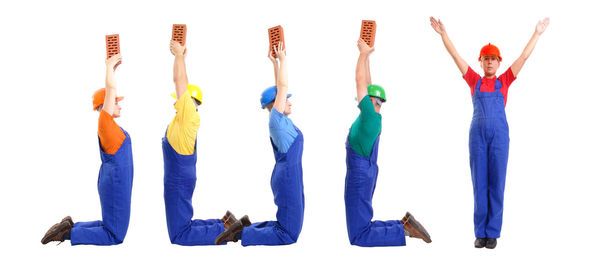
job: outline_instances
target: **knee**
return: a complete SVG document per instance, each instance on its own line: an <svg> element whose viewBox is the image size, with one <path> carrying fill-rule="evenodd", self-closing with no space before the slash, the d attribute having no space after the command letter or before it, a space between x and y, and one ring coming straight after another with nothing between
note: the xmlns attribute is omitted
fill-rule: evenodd
<svg viewBox="0 0 600 267"><path fill-rule="evenodd" d="M169 237L171 244L176 244L180 245L179 236L177 233L169 231Z"/></svg>
<svg viewBox="0 0 600 267"><path fill-rule="evenodd" d="M126 235L126 231L122 231L124 232L116 233L112 233L111 232L113 241L115 244L119 244L123 243L124 240Z"/></svg>
<svg viewBox="0 0 600 267"><path fill-rule="evenodd" d="M296 225L291 229L286 229L287 234L291 242L292 243L296 243L298 239L302 229L302 225L301 223L297 225Z"/></svg>
<svg viewBox="0 0 600 267"><path fill-rule="evenodd" d="M361 247L365 246L365 244L361 239L356 236L354 237L350 237L350 244L355 246L359 246Z"/></svg>
<svg viewBox="0 0 600 267"><path fill-rule="evenodd" d="M123 243L125 236L125 235L120 236L122 235L118 236L116 236L113 241L114 241L115 244L119 244Z"/></svg>
<svg viewBox="0 0 600 267"><path fill-rule="evenodd" d="M355 227L348 227L348 237L351 245L362 246L366 245L365 244L364 239L363 237L368 230L368 227L361 225L356 224Z"/></svg>
<svg viewBox="0 0 600 267"><path fill-rule="evenodd" d="M283 244L288 245L286 244L291 244L296 243L299 237L301 229L296 229L290 230L292 229L286 229L278 227L277 226L279 234L278 234Z"/></svg>
<svg viewBox="0 0 600 267"><path fill-rule="evenodd" d="M348 237L351 245L355 245L360 246L360 242L358 236L360 236L356 233L353 233L349 232Z"/></svg>
<svg viewBox="0 0 600 267"><path fill-rule="evenodd" d="M289 236L289 242L290 240L289 244L291 244L296 243L299 237L300 233L300 231L287 235Z"/></svg>

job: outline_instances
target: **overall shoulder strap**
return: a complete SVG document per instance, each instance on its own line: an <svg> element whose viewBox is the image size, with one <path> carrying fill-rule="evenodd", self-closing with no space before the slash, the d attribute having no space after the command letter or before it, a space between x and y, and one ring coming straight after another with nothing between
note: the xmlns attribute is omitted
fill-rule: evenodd
<svg viewBox="0 0 600 267"><path fill-rule="evenodd" d="M479 78L476 84L474 91L474 95L478 93L479 92L480 92L481 85L482 81L482 78Z"/></svg>
<svg viewBox="0 0 600 267"><path fill-rule="evenodd" d="M500 91L498 90L502 88L502 84L498 78L496 78L495 83L495 92L497 93Z"/></svg>

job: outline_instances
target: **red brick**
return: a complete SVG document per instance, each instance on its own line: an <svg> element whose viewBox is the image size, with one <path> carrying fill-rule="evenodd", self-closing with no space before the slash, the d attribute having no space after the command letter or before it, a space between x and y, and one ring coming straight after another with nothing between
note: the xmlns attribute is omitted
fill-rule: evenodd
<svg viewBox="0 0 600 267"><path fill-rule="evenodd" d="M268 29L269 39L270 48L272 56L276 57L275 51L273 51L273 46L277 46L280 41L282 43L284 50L285 48L285 44L283 28L279 25L275 27L273 27Z"/></svg>
<svg viewBox="0 0 600 267"><path fill-rule="evenodd" d="M371 20L362 20L362 24L361 28L360 37L361 38L371 47L375 46L374 45L376 32L376 22Z"/></svg>
<svg viewBox="0 0 600 267"><path fill-rule="evenodd" d="M187 27L186 24L173 24L172 35L172 40L175 41L179 42L182 46L185 46L186 40Z"/></svg>
<svg viewBox="0 0 600 267"><path fill-rule="evenodd" d="M114 34L112 35L106 35L106 43L107 59L108 59L114 55L119 54L120 52L120 41L119 36L118 34ZM115 65L115 70L117 66L121 64L121 62L120 62Z"/></svg>

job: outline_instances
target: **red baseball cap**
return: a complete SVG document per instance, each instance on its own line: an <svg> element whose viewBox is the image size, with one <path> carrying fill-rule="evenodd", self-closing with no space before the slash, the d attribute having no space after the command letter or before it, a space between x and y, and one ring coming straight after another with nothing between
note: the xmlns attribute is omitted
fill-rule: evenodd
<svg viewBox="0 0 600 267"><path fill-rule="evenodd" d="M488 45L483 46L480 52L479 59L477 60L481 61L481 57L485 55L490 55L495 56L499 58L499 61L502 61L502 57L500 56L500 52L498 48L490 43L488 43Z"/></svg>

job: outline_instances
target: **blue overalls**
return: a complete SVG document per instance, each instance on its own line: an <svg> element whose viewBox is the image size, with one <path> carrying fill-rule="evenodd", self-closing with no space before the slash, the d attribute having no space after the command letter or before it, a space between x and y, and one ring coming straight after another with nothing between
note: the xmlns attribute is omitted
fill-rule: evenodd
<svg viewBox="0 0 600 267"><path fill-rule="evenodd" d="M271 140L276 162L271 179L271 186L274 196L274 202L278 208L276 216L277 221L269 221L256 223L244 228L241 236L242 246L257 245L282 245L291 244L296 242L300 234L303 222L304 208L303 177L302 168L303 136L300 130L294 126L298 134L290 147L286 153L279 153Z"/></svg>
<svg viewBox="0 0 600 267"><path fill-rule="evenodd" d="M193 215L192 198L196 183L196 166L197 156L195 147L193 155L180 155L172 148L166 136L162 138L162 143L164 162L164 197L168 231L171 243L175 244L191 246L196 245L214 245L214 241L218 235L224 231L224 224L220 219L198 220L200 219L192 220Z"/></svg>
<svg viewBox="0 0 600 267"><path fill-rule="evenodd" d="M372 200L377 181L378 171L377 158L378 154L379 136L378 136L373 146L370 157L364 157L355 152L350 145L347 138L346 144L347 158L346 156L347 172L345 182L345 194L346 220L349 239L351 244L364 247L385 246L405 246L405 235L403 225L399 220L379 221L372 221L373 215Z"/></svg>
<svg viewBox="0 0 600 267"><path fill-rule="evenodd" d="M503 84L496 78L494 92L480 92L481 79L478 80L472 99L474 110L473 117L470 128L469 137L470 166L474 192L474 226L476 238L499 238L502 224L503 203L509 148L509 131L505 113L504 95L499 91Z"/></svg>
<svg viewBox="0 0 600 267"><path fill-rule="evenodd" d="M71 230L71 245L87 244L96 245L113 245L122 243L125 237L129 224L133 174L133 162L132 157L131 142L129 134L124 130L123 131L126 137L118 151L113 155L107 154L103 151L99 140L101 158L102 164L100 168L97 185L100 199L102 214L102 221L80 222L75 223Z"/></svg>

